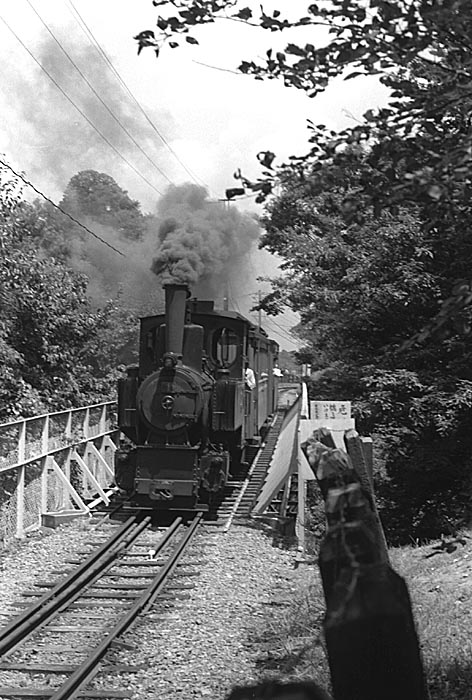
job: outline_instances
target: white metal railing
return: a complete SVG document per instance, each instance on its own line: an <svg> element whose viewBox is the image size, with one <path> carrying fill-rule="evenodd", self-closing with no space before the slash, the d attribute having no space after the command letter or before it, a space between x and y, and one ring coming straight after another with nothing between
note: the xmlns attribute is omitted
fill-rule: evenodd
<svg viewBox="0 0 472 700"><path fill-rule="evenodd" d="M112 437L118 432L114 427L115 400L64 410L0 424L0 537L7 540L15 536L20 538L29 530L39 526L43 515L52 512L62 512L70 509L88 513L94 505L102 501L108 503L114 489L109 487L113 479L113 457L116 447Z"/></svg>

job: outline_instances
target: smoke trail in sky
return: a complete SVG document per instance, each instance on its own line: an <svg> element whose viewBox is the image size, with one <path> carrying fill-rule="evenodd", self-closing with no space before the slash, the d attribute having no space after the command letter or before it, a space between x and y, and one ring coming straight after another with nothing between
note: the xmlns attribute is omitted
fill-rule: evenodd
<svg viewBox="0 0 472 700"><path fill-rule="evenodd" d="M102 170L121 180L124 175L149 195L152 191L105 142L32 59L27 65L29 71L22 73L13 61L2 65L3 80L8 86L8 105L9 119L5 120L4 150L15 152L21 143L21 166L33 182L39 182L48 191L63 191L69 179L78 171L87 169ZM128 131L157 165L162 164L162 146L157 144L153 130L123 92L116 79L94 49L73 26L55 31L63 46L114 115L115 120L80 76L76 69L52 38L46 34L39 47L33 47L34 55L44 68L102 134L151 182L161 191L167 182L130 139L118 122ZM166 133L172 133L172 120L168 112L160 106L157 110L150 110ZM21 47L15 47L21 57Z"/></svg>

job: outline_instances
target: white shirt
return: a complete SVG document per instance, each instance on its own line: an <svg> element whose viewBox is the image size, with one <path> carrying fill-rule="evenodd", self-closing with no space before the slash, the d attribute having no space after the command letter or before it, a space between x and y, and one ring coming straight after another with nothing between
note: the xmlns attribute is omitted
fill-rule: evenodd
<svg viewBox="0 0 472 700"><path fill-rule="evenodd" d="M256 387L256 381L254 373L252 369L248 367L245 371L245 381L248 388L252 390Z"/></svg>

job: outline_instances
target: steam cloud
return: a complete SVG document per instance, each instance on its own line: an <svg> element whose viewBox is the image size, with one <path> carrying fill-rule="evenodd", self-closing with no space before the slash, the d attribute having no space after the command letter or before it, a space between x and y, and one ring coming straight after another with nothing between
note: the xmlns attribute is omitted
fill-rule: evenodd
<svg viewBox="0 0 472 700"><path fill-rule="evenodd" d="M8 85L7 100L0 98L2 109L8 109L11 118L5 121L3 138L9 146L3 150L17 155L19 165L34 182L50 194L52 189L62 192L71 177L78 171L92 169L109 173L116 179L126 184L131 183L141 198L145 198L147 206L153 207L158 195L142 182L69 102L39 67L26 63L29 72L23 74L12 59L2 66L4 84ZM65 48L101 97L122 124L155 162L162 165L163 147L156 144L155 133L123 91L107 65L74 25L70 24L56 31ZM51 37L45 36L41 44L34 52L41 64L108 140L152 182L161 182L157 172L95 96ZM148 109L166 134L171 134L173 129L171 116L166 109L159 106L158 110ZM21 57L22 47L14 47Z"/></svg>
<svg viewBox="0 0 472 700"><path fill-rule="evenodd" d="M120 250L127 257L121 257L98 241L88 236L84 238L76 238L73 242L69 263L77 270L88 276L88 294L95 306L100 307L108 300L120 301L138 316L153 315L163 304L163 292L150 269L149 262L155 251L155 239L148 235L141 240L133 241L126 239L110 226L103 226L92 218L81 217L82 221L105 240Z"/></svg>
<svg viewBox="0 0 472 700"><path fill-rule="evenodd" d="M227 288L233 297L232 288L241 289L242 284L251 277L248 267L251 250L259 235L259 226L252 216L240 213L234 206L227 207L225 202L209 201L206 188L192 184L171 186L159 202L157 208L159 249L152 265L153 272L160 276L164 282L189 283L195 295L216 297L225 295Z"/></svg>
<svg viewBox="0 0 472 700"><path fill-rule="evenodd" d="M157 195L150 194L148 186L138 184L137 195L155 212L149 219L149 229L142 240L130 242L117 231L81 215L82 222L126 254L126 258L121 258L100 243L86 236L72 241L70 263L89 277L89 294L98 306L111 297L127 300L138 314L154 313L161 304L162 292L156 273L162 282L176 281L189 283L195 296L214 298L221 306L222 296L230 295L232 303L245 314L254 302L249 293L254 291L256 274L250 256L256 252L260 228L253 217L221 202L210 201L205 188L191 184L170 187L156 205ZM3 67L9 85L8 108L15 111L15 120L8 120L6 138L12 145L21 144L21 167L47 193L53 188L62 193L69 179L79 171L90 169L107 173L126 186L130 182L127 168L60 93L41 70L32 65L30 74L21 75L13 61ZM35 52L42 64L113 144L154 182L155 172L85 84L51 37L46 37ZM137 116L135 107L127 101L113 76L98 55L72 24L61 28L60 36L71 55L121 122L160 164L163 154L156 153L155 134L146 122ZM172 119L167 111L159 106L158 121L166 133L172 132Z"/></svg>

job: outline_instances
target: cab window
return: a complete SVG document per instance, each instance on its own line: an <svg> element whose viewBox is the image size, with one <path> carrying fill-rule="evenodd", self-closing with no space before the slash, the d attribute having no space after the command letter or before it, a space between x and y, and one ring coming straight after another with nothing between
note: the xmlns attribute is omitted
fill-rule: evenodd
<svg viewBox="0 0 472 700"><path fill-rule="evenodd" d="M238 349L240 341L236 333L230 328L223 327L214 331L212 339L212 356L217 365L225 368L231 366L236 360L238 356Z"/></svg>

